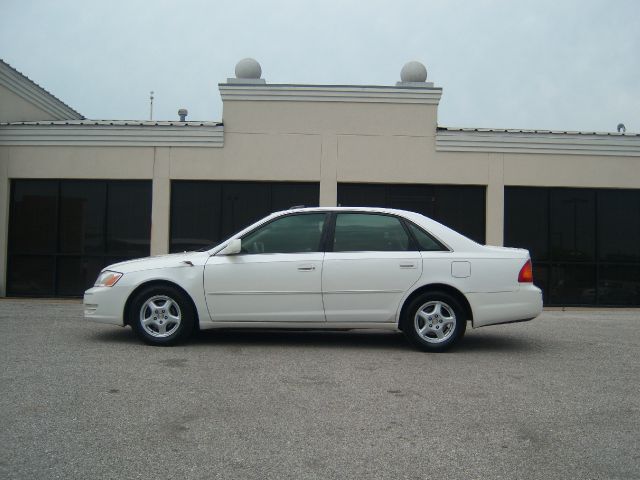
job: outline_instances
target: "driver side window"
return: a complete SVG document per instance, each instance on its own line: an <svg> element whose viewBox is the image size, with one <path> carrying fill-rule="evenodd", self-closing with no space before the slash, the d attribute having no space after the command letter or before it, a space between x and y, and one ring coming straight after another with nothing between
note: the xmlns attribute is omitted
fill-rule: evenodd
<svg viewBox="0 0 640 480"><path fill-rule="evenodd" d="M314 214L307 214L289 215L275 220L255 230L242 238L242 254L289 253L319 252L325 217L325 213L316 213Z"/></svg>

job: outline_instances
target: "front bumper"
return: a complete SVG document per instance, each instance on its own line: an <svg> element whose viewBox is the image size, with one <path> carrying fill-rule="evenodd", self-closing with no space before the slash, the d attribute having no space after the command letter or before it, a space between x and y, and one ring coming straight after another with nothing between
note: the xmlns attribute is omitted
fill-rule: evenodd
<svg viewBox="0 0 640 480"><path fill-rule="evenodd" d="M124 311L124 307L127 296L127 292L117 286L111 287L94 287L89 289L85 292L83 300L84 308L84 319L102 323L124 326L125 324L123 317Z"/></svg>

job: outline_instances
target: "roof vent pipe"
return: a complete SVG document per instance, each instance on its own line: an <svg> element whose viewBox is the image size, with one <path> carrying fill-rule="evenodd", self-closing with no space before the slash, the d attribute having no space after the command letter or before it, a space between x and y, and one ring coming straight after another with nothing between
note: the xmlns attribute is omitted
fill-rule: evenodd
<svg viewBox="0 0 640 480"><path fill-rule="evenodd" d="M184 108L180 108L178 111L178 114L181 122L185 122L186 121L186 117L188 114L188 110Z"/></svg>

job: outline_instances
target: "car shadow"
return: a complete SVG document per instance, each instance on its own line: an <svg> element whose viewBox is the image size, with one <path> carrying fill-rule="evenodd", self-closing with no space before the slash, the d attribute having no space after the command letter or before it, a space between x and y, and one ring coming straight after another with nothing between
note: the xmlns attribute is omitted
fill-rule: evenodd
<svg viewBox="0 0 640 480"><path fill-rule="evenodd" d="M344 331L292 330L208 329L195 332L185 345L212 346L231 346L240 348L263 347L339 348L401 350L417 350L405 337L401 332L387 331L356 330ZM459 354L485 352L540 352L544 346L533 342L529 339L496 333L484 333L475 335L471 332L467 334L447 352ZM105 343L142 345L130 328L119 328L93 332L87 337L91 340Z"/></svg>
<svg viewBox="0 0 640 480"><path fill-rule="evenodd" d="M341 331L258 330L205 330L197 332L189 342L200 345L229 345L237 347L264 346L284 346L330 348L351 348L401 350L417 350L406 338L401 332L361 330ZM504 352L536 352L542 349L541 345L533 343L528 339L494 333L484 333L479 335L468 334L462 338L460 342L447 351L453 353Z"/></svg>
<svg viewBox="0 0 640 480"><path fill-rule="evenodd" d="M191 339L189 343L203 345L229 345L239 347L264 346L318 348L352 348L395 349L405 349L409 346L401 332L377 331L321 331L281 330L264 330L224 329L222 330L205 330L197 332Z"/></svg>

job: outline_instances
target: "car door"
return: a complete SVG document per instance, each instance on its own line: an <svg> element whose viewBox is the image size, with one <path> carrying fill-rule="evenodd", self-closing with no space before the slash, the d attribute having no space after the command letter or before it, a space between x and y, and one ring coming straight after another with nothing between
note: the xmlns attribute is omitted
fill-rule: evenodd
<svg viewBox="0 0 640 480"><path fill-rule="evenodd" d="M391 215L359 212L336 213L334 233L325 255L322 276L325 315L328 322L393 322L400 302L405 293L420 277L422 270L421 256L405 227L399 218Z"/></svg>
<svg viewBox="0 0 640 480"><path fill-rule="evenodd" d="M241 239L242 249L238 255L216 255L209 258L204 271L204 286L209 313L214 321L293 322L325 322L321 289L323 254L320 248L326 213L301 213L280 217L251 231Z"/></svg>

